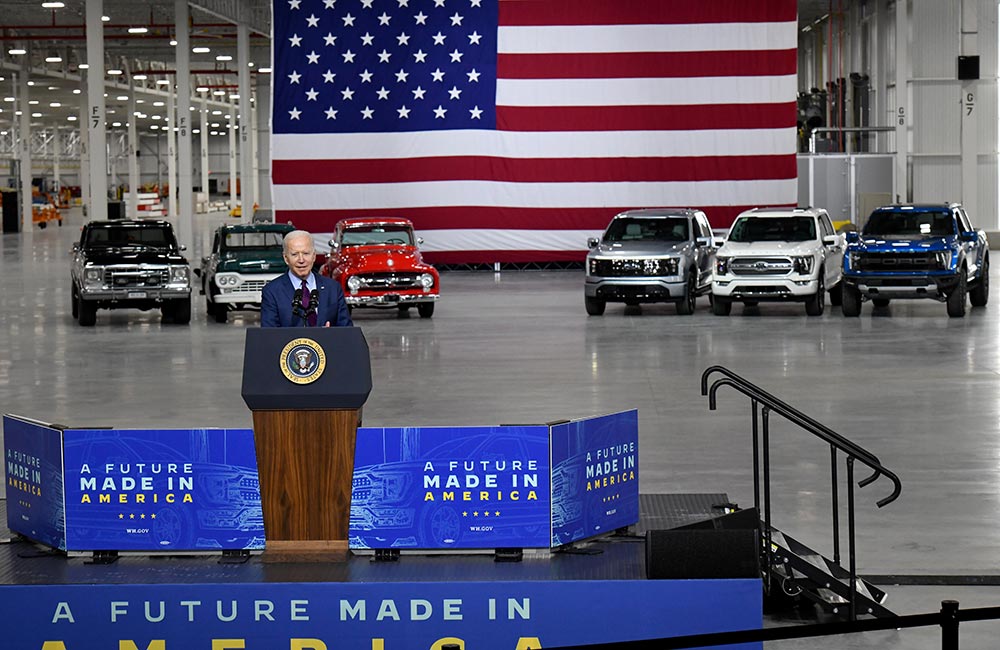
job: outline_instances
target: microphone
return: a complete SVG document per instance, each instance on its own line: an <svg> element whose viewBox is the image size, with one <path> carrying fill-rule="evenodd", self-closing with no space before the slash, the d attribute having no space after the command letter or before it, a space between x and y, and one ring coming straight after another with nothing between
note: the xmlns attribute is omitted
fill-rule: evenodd
<svg viewBox="0 0 1000 650"><path fill-rule="evenodd" d="M302 313L302 295L303 293L301 288L297 288L294 293L292 305L292 312L294 317L300 318L304 321L306 320L306 316Z"/></svg>
<svg viewBox="0 0 1000 650"><path fill-rule="evenodd" d="M293 298L292 308L293 316L297 318L301 318L304 326L308 326L308 317L317 313L319 289L318 288L310 292L310 297L308 306L303 311L302 302L303 292L301 287L296 289Z"/></svg>

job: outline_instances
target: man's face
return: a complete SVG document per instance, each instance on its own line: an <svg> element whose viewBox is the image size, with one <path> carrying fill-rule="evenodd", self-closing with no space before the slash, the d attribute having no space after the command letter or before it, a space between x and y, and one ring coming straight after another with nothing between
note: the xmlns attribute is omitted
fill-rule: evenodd
<svg viewBox="0 0 1000 650"><path fill-rule="evenodd" d="M306 279L312 271L316 256L312 239L306 236L297 236L287 241L283 255L284 259L292 273L299 278Z"/></svg>

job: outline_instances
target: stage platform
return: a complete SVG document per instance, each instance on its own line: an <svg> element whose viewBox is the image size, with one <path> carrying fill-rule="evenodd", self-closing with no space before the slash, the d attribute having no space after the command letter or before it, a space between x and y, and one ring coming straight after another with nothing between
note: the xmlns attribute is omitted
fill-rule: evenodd
<svg viewBox="0 0 1000 650"><path fill-rule="evenodd" d="M569 645L760 627L762 623L760 580L645 580L645 530L672 528L722 515L726 494L677 494L673 495L640 495L641 522L624 533L598 538L553 551L526 550L520 562L498 562L492 554L402 554L396 562L375 562L372 555L355 555L342 564L273 564L253 555L240 564L218 555L178 556L123 556L109 564L95 564L90 557L68 557L19 539L0 547L0 605L17 627L9 648L42 648L45 641L61 640L65 645L46 648L116 647L124 639L141 648L367 648L437 648L448 639L461 640L470 650Z"/></svg>

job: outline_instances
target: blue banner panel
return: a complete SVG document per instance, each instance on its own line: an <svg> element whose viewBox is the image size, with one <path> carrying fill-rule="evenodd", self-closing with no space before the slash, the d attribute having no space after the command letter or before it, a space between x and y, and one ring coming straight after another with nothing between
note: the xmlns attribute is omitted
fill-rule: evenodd
<svg viewBox="0 0 1000 650"><path fill-rule="evenodd" d="M40 543L62 550L66 549L62 470L62 449L60 431L43 424L3 415L4 456L7 481L6 485L7 503L7 525L10 530Z"/></svg>
<svg viewBox="0 0 1000 650"><path fill-rule="evenodd" d="M419 548L424 549L530 547L548 548L550 502L548 426L498 426L494 427L438 427L364 428L358 429L350 520L350 548Z"/></svg>
<svg viewBox="0 0 1000 650"><path fill-rule="evenodd" d="M122 551L176 551L262 549L264 545L263 521L252 431L248 429L106 430L65 430L64 437L66 492L66 546L69 551L117 550Z"/></svg>
<svg viewBox="0 0 1000 650"><path fill-rule="evenodd" d="M635 524L639 519L638 416L636 409L623 412L554 425L551 430L552 466L552 546L567 544L588 537L609 533L619 528Z"/></svg>
<svg viewBox="0 0 1000 650"><path fill-rule="evenodd" d="M304 650L436 650L450 641L473 650L507 650L652 639L681 635L760 628L762 624L761 581L746 580L564 581L429 583L240 583L201 585L29 585L0 587L0 609L16 614L16 622L4 627L4 647L23 649L62 648L66 650L133 648L168 650L273 650L280 647ZM759 650L761 643L724 647Z"/></svg>

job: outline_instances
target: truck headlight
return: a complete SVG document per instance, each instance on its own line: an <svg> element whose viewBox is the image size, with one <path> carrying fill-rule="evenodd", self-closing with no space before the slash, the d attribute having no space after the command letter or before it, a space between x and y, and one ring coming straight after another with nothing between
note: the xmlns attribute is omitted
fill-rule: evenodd
<svg viewBox="0 0 1000 650"><path fill-rule="evenodd" d="M362 283L359 277L355 276L351 276L346 283L348 288L351 293L356 293L360 288Z"/></svg>
<svg viewBox="0 0 1000 650"><path fill-rule="evenodd" d="M952 262L952 251L947 250L945 251L939 251L935 253L936 261L940 269L950 269Z"/></svg>
<svg viewBox="0 0 1000 650"><path fill-rule="evenodd" d="M856 251L851 251L847 257L850 269L855 270L859 270L861 265L861 253Z"/></svg>
<svg viewBox="0 0 1000 650"><path fill-rule="evenodd" d="M189 266L170 266L170 279L171 283L176 283L187 284L189 280Z"/></svg>
<svg viewBox="0 0 1000 650"><path fill-rule="evenodd" d="M793 266L793 271L799 274L809 274L813 271L814 258L811 256L797 256L792 258Z"/></svg>
<svg viewBox="0 0 1000 650"><path fill-rule="evenodd" d="M239 278L236 274L217 274L215 279L216 283L219 287L234 287L241 282Z"/></svg>
<svg viewBox="0 0 1000 650"><path fill-rule="evenodd" d="M726 275L728 272L730 259L727 257L717 257L715 265L715 272L719 275Z"/></svg>
<svg viewBox="0 0 1000 650"><path fill-rule="evenodd" d="M104 271L103 267L97 266L89 266L84 269L84 284L88 286L99 286L103 285L103 281Z"/></svg>
<svg viewBox="0 0 1000 650"><path fill-rule="evenodd" d="M430 290L434 285L434 276L428 273L425 273L420 276L419 280L421 285L425 291Z"/></svg>
<svg viewBox="0 0 1000 650"><path fill-rule="evenodd" d="M675 276L678 272L679 264L677 258L644 260L644 269L645 275L656 276Z"/></svg>

